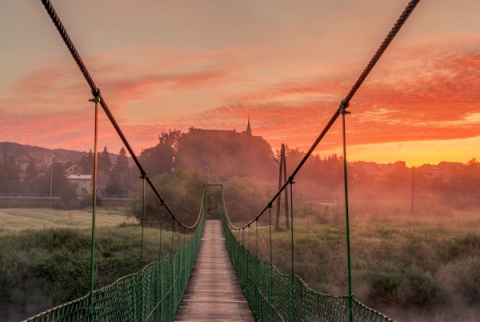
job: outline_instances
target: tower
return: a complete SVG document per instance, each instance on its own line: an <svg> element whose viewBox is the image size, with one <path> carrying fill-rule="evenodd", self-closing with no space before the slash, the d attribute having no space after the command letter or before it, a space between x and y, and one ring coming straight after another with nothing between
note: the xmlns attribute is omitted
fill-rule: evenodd
<svg viewBox="0 0 480 322"><path fill-rule="evenodd" d="M252 133L250 123L250 118L248 114L248 119L247 128L245 132L247 136L252 136Z"/></svg>

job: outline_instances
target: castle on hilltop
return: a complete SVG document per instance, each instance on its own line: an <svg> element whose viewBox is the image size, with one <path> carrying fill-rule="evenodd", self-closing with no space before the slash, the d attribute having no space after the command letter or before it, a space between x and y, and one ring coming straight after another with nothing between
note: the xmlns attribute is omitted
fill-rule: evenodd
<svg viewBox="0 0 480 322"><path fill-rule="evenodd" d="M248 138L258 137L257 136L253 136L250 121L250 117L248 116L247 126L245 131L241 132L237 132L236 129L230 130L223 130L207 129L193 128L193 127L189 129L189 133L201 135L202 134L212 136L232 137L236 135L242 135Z"/></svg>
<svg viewBox="0 0 480 322"><path fill-rule="evenodd" d="M219 181L225 181L234 176L241 177L252 176L261 180L271 180L275 177L276 167L271 164L272 149L268 142L260 136L254 136L252 130L250 119L249 117L247 123L245 130L241 132L234 130L215 130L190 128L188 132L179 139L176 163L179 168L189 169L193 168L198 169L201 173L207 171L209 178L215 178Z"/></svg>

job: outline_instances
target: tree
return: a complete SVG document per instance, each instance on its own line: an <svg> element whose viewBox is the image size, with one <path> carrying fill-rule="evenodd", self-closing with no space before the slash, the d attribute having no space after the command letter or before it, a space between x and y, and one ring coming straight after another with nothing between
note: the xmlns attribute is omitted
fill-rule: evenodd
<svg viewBox="0 0 480 322"><path fill-rule="evenodd" d="M73 201L77 198L77 193L76 186L72 185L68 184L70 183L65 183L62 188L58 193L58 195L63 202L65 203L69 203Z"/></svg>
<svg viewBox="0 0 480 322"><path fill-rule="evenodd" d="M79 162L79 165L82 169L84 174L92 174L93 172L93 158L94 158L92 150L91 150L85 155L86 154L82 155L82 156Z"/></svg>
<svg viewBox="0 0 480 322"><path fill-rule="evenodd" d="M129 170L128 159L126 155L126 151L123 146L120 151L115 164L109 176L109 179L107 183L106 190L105 188L107 194L116 195L122 195L128 192L127 186L128 188Z"/></svg>
<svg viewBox="0 0 480 322"><path fill-rule="evenodd" d="M149 176L150 177L154 177L163 173L172 171L174 164L178 148L178 143L179 139L182 135L182 131L174 129L176 130L168 130L168 132L162 132L159 136L159 143L154 147L143 150L139 157L139 159Z"/></svg>
<svg viewBox="0 0 480 322"><path fill-rule="evenodd" d="M470 167L476 168L480 168L480 162L479 162L474 158L473 158L467 162L467 166Z"/></svg>
<svg viewBox="0 0 480 322"><path fill-rule="evenodd" d="M110 158L110 154L108 151L107 147L105 146L103 150L98 156L98 172L102 174L108 174L110 170L112 167L112 163Z"/></svg>
<svg viewBox="0 0 480 322"><path fill-rule="evenodd" d="M50 169L53 172L50 172L50 182L52 190L52 196L58 195L59 196L63 194L67 190L68 190L65 195L67 200L71 194L70 185L66 176L65 171L66 165L57 162L53 162Z"/></svg>
<svg viewBox="0 0 480 322"><path fill-rule="evenodd" d="M274 190L272 186L256 179L251 177L235 177L226 182L223 189L226 207L229 218L234 222L250 220L254 218L267 205L274 193Z"/></svg>
<svg viewBox="0 0 480 322"><path fill-rule="evenodd" d="M24 182L29 183L31 182L37 177L38 173L37 168L36 170L35 162L34 158L30 156L29 158L29 162L26 168L25 173L26 173L25 177Z"/></svg>
<svg viewBox="0 0 480 322"><path fill-rule="evenodd" d="M13 155L9 155L8 150L8 146L4 144L3 149L3 163L0 169L0 192L8 192L16 190L19 182L18 168L15 162L15 159Z"/></svg>
<svg viewBox="0 0 480 322"><path fill-rule="evenodd" d="M204 184L206 183L205 178L200 172L193 170L180 170L172 172L167 172L153 179L154 184L160 194L164 199L169 208L182 222L188 225L194 224L200 209ZM151 189L148 188L146 198L146 209L144 217L146 224L152 226L158 226L162 218L165 226L171 224L171 217L166 212L164 207L160 205L158 198ZM130 213L141 221L142 213L142 189L139 188L130 206Z"/></svg>

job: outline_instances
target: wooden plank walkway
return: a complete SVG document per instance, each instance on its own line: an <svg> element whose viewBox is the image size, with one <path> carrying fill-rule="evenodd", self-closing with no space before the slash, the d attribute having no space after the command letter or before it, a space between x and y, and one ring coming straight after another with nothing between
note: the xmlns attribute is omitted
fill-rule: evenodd
<svg viewBox="0 0 480 322"><path fill-rule="evenodd" d="M239 283L228 254L220 220L205 220L204 231L198 254L186 292L177 312L175 321L254 321L253 317Z"/></svg>

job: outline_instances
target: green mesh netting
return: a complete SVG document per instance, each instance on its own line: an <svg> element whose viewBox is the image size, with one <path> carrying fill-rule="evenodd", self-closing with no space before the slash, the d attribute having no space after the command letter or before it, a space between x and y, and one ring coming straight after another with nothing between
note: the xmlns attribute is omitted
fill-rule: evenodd
<svg viewBox="0 0 480 322"><path fill-rule="evenodd" d="M196 231L184 245L174 254L168 255L159 262L154 262L148 265L140 272L126 276L109 285L94 291L94 299L93 312L91 312L90 297L89 295L46 311L24 321L40 322L61 321L69 322L108 321L173 321L176 312L187 286L196 256L203 231L204 215L202 210L202 217Z"/></svg>
<svg viewBox="0 0 480 322"><path fill-rule="evenodd" d="M312 290L298 277L280 273L272 264L261 259L243 246L236 238L226 223L224 226L228 251L246 297L254 316L257 321L349 321L348 296L337 296L319 293ZM367 307L357 300L353 298L353 321L394 321L378 312Z"/></svg>

